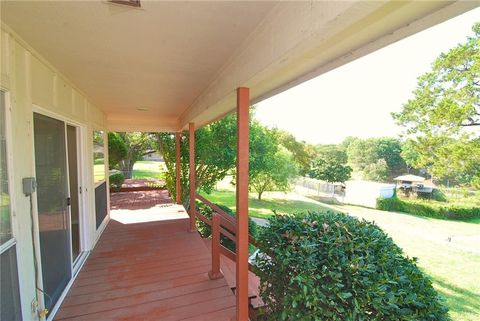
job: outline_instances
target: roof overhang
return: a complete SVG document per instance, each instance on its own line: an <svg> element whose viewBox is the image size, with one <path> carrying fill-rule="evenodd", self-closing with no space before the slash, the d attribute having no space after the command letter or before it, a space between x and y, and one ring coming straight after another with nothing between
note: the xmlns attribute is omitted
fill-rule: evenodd
<svg viewBox="0 0 480 321"><path fill-rule="evenodd" d="M234 111L236 100L235 89L242 86L250 88L252 104L267 98L385 46L478 6L478 1L383 1L349 2L345 1L297 2L157 2L142 1L142 8L124 8L101 1L26 2L2 1L2 21L6 24L64 74L99 108L105 113L109 130L128 131L175 131L185 128L190 121L202 126Z"/></svg>

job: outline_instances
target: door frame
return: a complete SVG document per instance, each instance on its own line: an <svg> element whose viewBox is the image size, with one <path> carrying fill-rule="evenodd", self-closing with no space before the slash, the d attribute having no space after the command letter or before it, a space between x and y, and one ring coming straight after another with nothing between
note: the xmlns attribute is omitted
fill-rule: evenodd
<svg viewBox="0 0 480 321"><path fill-rule="evenodd" d="M47 321L53 320L54 317L66 296L81 268L89 255L88 242L91 233L89 227L91 223L86 212L88 199L86 193L86 187L89 182L86 175L87 171L86 154L86 139L87 125L60 114L41 107L32 103L31 126L31 136L33 149L35 148L34 139L35 139L34 124L34 113L40 114L64 122L65 144L67 144L66 129L68 124L77 128L77 151L78 161L77 165L79 185L82 187L82 194L79 193L79 203L80 253L78 257L74 262L70 262L71 277L62 294L50 312ZM35 244L35 254L37 261L37 269L36 273L42 274L42 268L40 248L40 240L38 214L37 193L32 194L32 203L33 225L35 237L33 241ZM45 305L43 293L37 289L39 305L44 309ZM69 183L68 160L67 149L65 155L67 163L66 169L67 183L67 189L70 193ZM36 178L36 167L35 154L33 151L33 174ZM43 290L43 280L41 276L38 281L38 286ZM68 224L71 221L70 208L68 210ZM69 245L71 254L71 231L69 232L70 243Z"/></svg>
<svg viewBox="0 0 480 321"><path fill-rule="evenodd" d="M80 189L75 191L78 197L79 223L79 236L80 252L76 259L72 260L72 275L76 274L79 268L82 255L86 250L86 243L84 235L85 230L88 230L84 226L86 222L84 213L85 205L84 207L85 194L84 189L85 189L83 177L84 170L82 165L84 161L83 144L82 134L83 132L81 126L70 121L65 121L65 142L67 154L67 172L68 190L70 197L72 193L70 189L70 167L68 163L68 135L67 126L74 127L76 132L76 145L77 167L77 177L79 188ZM69 208L69 223L71 226L71 205ZM73 258L73 249L70 248L71 257ZM70 242L72 242L72 233L70 233Z"/></svg>
<svg viewBox="0 0 480 321"><path fill-rule="evenodd" d="M95 213L94 217L93 226L95 226L95 232L94 243L96 244L100 238L107 226L110 220L110 197L109 188L108 161L109 157L108 152L108 131L99 127L94 125L92 131L92 132L101 131L103 134L103 140L105 167L105 176L104 180L99 182L95 183L93 178L92 185L93 183L93 202L95 205L96 199L96 188L102 185L102 184L106 184L106 204L107 212L105 217L100 225L96 228L96 208L94 208L94 213Z"/></svg>

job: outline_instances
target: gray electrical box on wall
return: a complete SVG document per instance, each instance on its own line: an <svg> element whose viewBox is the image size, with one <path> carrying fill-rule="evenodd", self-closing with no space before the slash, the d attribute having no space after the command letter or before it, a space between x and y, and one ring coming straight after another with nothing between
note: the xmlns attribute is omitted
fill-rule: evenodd
<svg viewBox="0 0 480 321"><path fill-rule="evenodd" d="M26 177L22 179L23 187L23 191L26 196L30 196L31 194L35 192L36 188L36 181L35 177Z"/></svg>

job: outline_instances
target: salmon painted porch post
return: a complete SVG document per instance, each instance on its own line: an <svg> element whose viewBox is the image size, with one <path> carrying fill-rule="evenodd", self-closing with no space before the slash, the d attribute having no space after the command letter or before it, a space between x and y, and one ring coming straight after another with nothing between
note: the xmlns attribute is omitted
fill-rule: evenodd
<svg viewBox="0 0 480 321"><path fill-rule="evenodd" d="M236 185L236 208L237 212L236 219L237 230L236 235L236 315L237 321L248 321L248 260L249 236L248 225L248 189L249 167L249 88L237 88L237 152Z"/></svg>
<svg viewBox="0 0 480 321"><path fill-rule="evenodd" d="M215 213L214 214L211 221L212 223L211 228L212 234L211 243L212 249L211 253L212 259L212 269L208 273L209 278L213 280L223 278L223 274L220 269L220 224L221 226L220 219L220 215Z"/></svg>
<svg viewBox="0 0 480 321"><path fill-rule="evenodd" d="M181 156L180 152L181 148L181 132L176 132L175 134L176 146L176 201L177 205L182 203L181 196L181 160L180 156Z"/></svg>
<svg viewBox="0 0 480 321"><path fill-rule="evenodd" d="M195 124L191 122L189 125L189 164L190 198L190 225L189 229L191 233L196 231L196 188L195 158Z"/></svg>

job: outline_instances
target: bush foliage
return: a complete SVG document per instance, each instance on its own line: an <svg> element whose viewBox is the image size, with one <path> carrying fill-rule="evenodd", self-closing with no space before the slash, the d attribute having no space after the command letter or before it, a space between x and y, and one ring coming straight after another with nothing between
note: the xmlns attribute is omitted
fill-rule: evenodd
<svg viewBox="0 0 480 321"><path fill-rule="evenodd" d="M261 280L261 296L266 305L261 317L265 320L294 320L298 321L325 320L351 321L356 320L449 320L447 309L433 287L430 279L421 272L413 259L405 257L401 249L378 227L372 223L342 214L325 212L323 213L308 213L301 217L289 215L272 217L268 228L262 229L256 237L263 255L258 255L255 264L256 272Z"/></svg>
<svg viewBox="0 0 480 321"><path fill-rule="evenodd" d="M124 175L120 172L113 172L109 177L109 181L110 191L115 192L119 192L125 179Z"/></svg>
<svg viewBox="0 0 480 321"><path fill-rule="evenodd" d="M207 238L211 237L211 227L207 224L200 220L197 220L197 229L203 238ZM200 202L197 202L197 208L198 212L206 217L206 218L211 219L213 215L213 211L211 208ZM227 237L221 234L220 243L231 251L235 252L235 243ZM257 232L256 223L249 217L249 235L255 236ZM215 204L230 216L235 217L236 213L226 206L218 204Z"/></svg>
<svg viewBox="0 0 480 321"><path fill-rule="evenodd" d="M428 204L424 201L418 200L404 201L398 198L395 197L387 199L381 198L377 199L376 208L382 210L387 211L402 212L422 216L443 219L449 219L464 220L476 218L480 218L480 207L475 206L471 206L448 205L448 204L437 206Z"/></svg>

